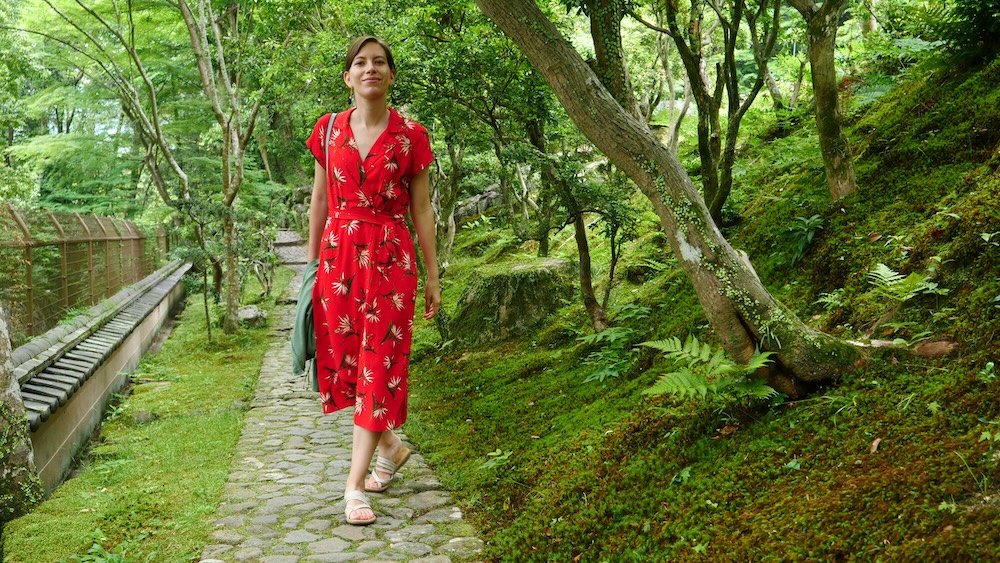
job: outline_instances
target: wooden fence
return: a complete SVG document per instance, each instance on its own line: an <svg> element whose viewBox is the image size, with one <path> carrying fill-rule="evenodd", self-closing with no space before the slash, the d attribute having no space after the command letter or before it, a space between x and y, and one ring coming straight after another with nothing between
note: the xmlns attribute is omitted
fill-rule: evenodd
<svg viewBox="0 0 1000 563"><path fill-rule="evenodd" d="M168 239L161 226L149 237L129 221L76 213L60 213L35 209L16 209L8 203L0 207L0 301L4 302L10 311L10 332L14 348L52 328L75 309L88 308L151 273L164 261L168 250Z"/></svg>

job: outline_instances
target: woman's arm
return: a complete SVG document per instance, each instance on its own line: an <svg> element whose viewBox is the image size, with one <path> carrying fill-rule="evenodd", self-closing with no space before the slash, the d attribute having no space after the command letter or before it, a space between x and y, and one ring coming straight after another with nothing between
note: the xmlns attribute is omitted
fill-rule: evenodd
<svg viewBox="0 0 1000 563"><path fill-rule="evenodd" d="M430 201L429 174L429 169L425 168L413 178L410 185L410 215L422 253L427 278L425 285L425 308L424 319L432 319L437 313L441 302L439 277L436 258L436 232L434 216Z"/></svg>
<svg viewBox="0 0 1000 563"><path fill-rule="evenodd" d="M307 260L319 259L322 238L328 214L328 207L326 183L327 178L325 169L317 162L314 171L314 181L309 209L309 237L307 249Z"/></svg>

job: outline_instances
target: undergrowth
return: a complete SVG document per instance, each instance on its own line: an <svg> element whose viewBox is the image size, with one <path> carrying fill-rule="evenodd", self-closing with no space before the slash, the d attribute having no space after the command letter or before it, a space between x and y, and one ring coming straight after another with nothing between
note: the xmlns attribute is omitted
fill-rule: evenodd
<svg viewBox="0 0 1000 563"><path fill-rule="evenodd" d="M774 119L751 112L745 130L758 133L741 144L730 212L741 217L725 234L749 254L760 277L775 295L812 326L849 339L893 339L899 348L873 353L861 369L799 401L696 400L642 395L669 366L653 351L631 348L636 342L691 336L716 346L689 283L665 248L653 215L645 213L637 241L626 246L610 312L641 308L646 315L616 319L613 338L592 336L583 307L573 302L556 313L534 335L473 349L443 346L431 328L417 330L410 419L406 430L488 539L486 558L497 560L769 560L802 559L983 560L1000 559L1000 433L1000 389L993 365L1000 352L1000 250L989 233L1000 232L995 151L1000 139L1000 62L965 71L931 57L893 87L868 100L850 117L860 192L835 205L829 202L816 138L808 119L779 136L769 134ZM446 307L453 307L467 275L474 269L507 270L527 255L495 223L460 231L452 266L444 279ZM924 342L955 344L950 356L926 358L907 351ZM607 244L595 235L591 240L597 281L608 258ZM555 255L575 260L571 234L560 233L552 245ZM612 368L594 372L602 356ZM680 155L690 170L692 153Z"/></svg>

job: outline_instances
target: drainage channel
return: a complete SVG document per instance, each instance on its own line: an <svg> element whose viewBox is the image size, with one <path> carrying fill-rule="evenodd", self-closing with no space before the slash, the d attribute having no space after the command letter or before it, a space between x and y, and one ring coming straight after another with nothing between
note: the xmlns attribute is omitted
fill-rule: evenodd
<svg viewBox="0 0 1000 563"><path fill-rule="evenodd" d="M54 362L21 385L21 393L27 413L31 430L35 431L72 397L75 392L88 380L130 334L169 294L191 266L183 265L128 305L95 332L68 349Z"/></svg>

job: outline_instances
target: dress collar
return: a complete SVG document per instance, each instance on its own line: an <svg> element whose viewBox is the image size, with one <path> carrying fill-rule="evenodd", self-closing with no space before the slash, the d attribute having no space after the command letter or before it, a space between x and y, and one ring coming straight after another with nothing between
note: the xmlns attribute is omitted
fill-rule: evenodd
<svg viewBox="0 0 1000 563"><path fill-rule="evenodd" d="M387 133L392 134L404 132L406 128L405 121L395 108L390 106L388 107L389 113L389 118L386 130ZM343 130L349 129L349 120L351 115L357 108L353 106L337 114L335 121L335 126Z"/></svg>

